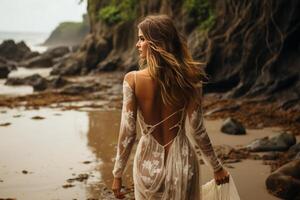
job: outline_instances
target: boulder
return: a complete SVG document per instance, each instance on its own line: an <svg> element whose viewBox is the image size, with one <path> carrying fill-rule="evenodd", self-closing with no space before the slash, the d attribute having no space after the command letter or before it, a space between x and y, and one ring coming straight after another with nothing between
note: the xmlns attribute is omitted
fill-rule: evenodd
<svg viewBox="0 0 300 200"><path fill-rule="evenodd" d="M38 74L33 74L33 75L22 78L15 77L11 77L6 80L5 85L14 85L12 86L21 85L29 85L33 86L37 81L37 80L41 79L45 79Z"/></svg>
<svg viewBox="0 0 300 200"><path fill-rule="evenodd" d="M225 133L235 135L242 135L246 134L246 131L244 127L241 123L236 120L232 118L227 118L223 123L221 129L222 132Z"/></svg>
<svg viewBox="0 0 300 200"><path fill-rule="evenodd" d="M5 64L0 63L0 79L7 78L9 73L10 73L11 69L10 71L9 67Z"/></svg>
<svg viewBox="0 0 300 200"><path fill-rule="evenodd" d="M9 60L20 61L22 60L31 52L28 46L22 41L18 43L16 43L12 40L5 40L0 46L0 56L4 58Z"/></svg>
<svg viewBox="0 0 300 200"><path fill-rule="evenodd" d="M61 46L57 47L48 49L45 53L44 51L44 54L49 56L53 58L60 57L61 57L70 52L70 51L69 47L65 46Z"/></svg>
<svg viewBox="0 0 300 200"><path fill-rule="evenodd" d="M53 88L55 89L60 88L64 86L70 82L66 80L60 76L56 77L53 78L49 80L43 77L42 78L39 74L35 74L24 78L16 78L14 77L8 78L6 82L4 83L7 85L29 85L33 87L34 91L41 91L45 90L49 88Z"/></svg>
<svg viewBox="0 0 300 200"><path fill-rule="evenodd" d="M64 86L70 82L68 81L62 77L60 76L56 76L58 77L55 77L52 79L48 81L48 87L58 89L56 88L60 88Z"/></svg>
<svg viewBox="0 0 300 200"><path fill-rule="evenodd" d="M81 69L80 65L79 64L76 60L69 59L64 62L60 62L54 65L52 71L49 73L52 75L75 75L80 73Z"/></svg>
<svg viewBox="0 0 300 200"><path fill-rule="evenodd" d="M117 69L120 61L120 58L113 58L109 59L106 59L98 64L95 71L99 72L104 71L113 71Z"/></svg>
<svg viewBox="0 0 300 200"><path fill-rule="evenodd" d="M46 79L44 78L40 78L33 80L31 84L35 92L36 91L42 91L46 89L47 89L47 84L48 84Z"/></svg>
<svg viewBox="0 0 300 200"><path fill-rule="evenodd" d="M280 158L281 154L280 155L281 152L272 151L267 153L263 155L262 154L262 159L265 160L278 160L276 159Z"/></svg>
<svg viewBox="0 0 300 200"><path fill-rule="evenodd" d="M295 144L289 148L288 152L287 153L288 157L292 159L295 158L297 158L297 155L299 158L300 152L300 142L296 144Z"/></svg>
<svg viewBox="0 0 300 200"><path fill-rule="evenodd" d="M274 195L280 198L285 199L300 199L300 159L296 159L286 164L279 168L270 175L266 180L266 186L269 192Z"/></svg>
<svg viewBox="0 0 300 200"><path fill-rule="evenodd" d="M95 83L91 84L76 84L68 85L61 90L62 95L63 94L72 95L80 95L97 91L98 89L99 91L99 84Z"/></svg>
<svg viewBox="0 0 300 200"><path fill-rule="evenodd" d="M17 69L17 65L18 63L14 61L8 60L7 60L3 57L0 56L0 65L2 66L6 66L9 70L10 71L15 70Z"/></svg>
<svg viewBox="0 0 300 200"><path fill-rule="evenodd" d="M4 57L0 56L0 63L2 64L6 64L7 62L7 61Z"/></svg>
<svg viewBox="0 0 300 200"><path fill-rule="evenodd" d="M28 53L24 58L24 60L27 60L40 55L40 53L36 51L35 51Z"/></svg>
<svg viewBox="0 0 300 200"><path fill-rule="evenodd" d="M255 140L248 145L247 144L247 148L251 151L255 152L272 151L283 151L287 150L293 145L296 143L296 139L294 135L286 133L280 133L280 134L270 137L266 137L258 139Z"/></svg>
<svg viewBox="0 0 300 200"><path fill-rule="evenodd" d="M27 59L20 64L27 68L46 68L51 67L56 63L66 58L63 57L70 52L69 48L64 46L62 46L60 47L52 48L41 54L36 53L32 52L28 55L26 57Z"/></svg>
<svg viewBox="0 0 300 200"><path fill-rule="evenodd" d="M22 62L22 65L27 68L47 68L52 66L53 64L52 58L51 56L46 54L42 54L42 55L37 56L25 61L26 62Z"/></svg>

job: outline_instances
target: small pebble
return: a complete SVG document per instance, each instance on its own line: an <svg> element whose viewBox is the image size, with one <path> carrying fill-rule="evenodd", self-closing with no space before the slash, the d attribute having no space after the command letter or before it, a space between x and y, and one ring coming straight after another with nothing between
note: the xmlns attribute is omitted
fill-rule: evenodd
<svg viewBox="0 0 300 200"><path fill-rule="evenodd" d="M8 126L12 124L8 122L0 124L0 126Z"/></svg>
<svg viewBox="0 0 300 200"><path fill-rule="evenodd" d="M35 116L30 119L32 119L37 120L41 120L46 118L39 116Z"/></svg>

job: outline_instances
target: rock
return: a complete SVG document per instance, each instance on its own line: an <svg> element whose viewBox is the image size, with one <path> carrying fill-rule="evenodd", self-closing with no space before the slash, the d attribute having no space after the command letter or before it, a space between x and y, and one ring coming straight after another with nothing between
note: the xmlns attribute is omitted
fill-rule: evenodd
<svg viewBox="0 0 300 200"><path fill-rule="evenodd" d="M116 58L118 59L113 58L111 59L106 59L98 64L96 68L97 68L96 70L97 72L104 71L113 71L117 69L118 65L118 64L120 61L120 59Z"/></svg>
<svg viewBox="0 0 300 200"><path fill-rule="evenodd" d="M21 65L22 65L27 68L45 68L52 67L54 64L62 59L64 55L70 52L69 48L64 46L59 47L53 48L48 50L42 54L34 54L34 52L27 56L28 59L22 62Z"/></svg>
<svg viewBox="0 0 300 200"><path fill-rule="evenodd" d="M75 60L70 59L63 62L58 63L53 66L53 70L49 73L52 75L74 75L79 74L79 73L81 70L79 63Z"/></svg>
<svg viewBox="0 0 300 200"><path fill-rule="evenodd" d="M300 154L300 142L296 144L295 144L289 148L288 152L287 153L288 157L291 158L298 158L296 157L300 155L299 152Z"/></svg>
<svg viewBox="0 0 300 200"><path fill-rule="evenodd" d="M1 64L0 62L0 79L7 78L9 73L10 73L9 67L5 64Z"/></svg>
<svg viewBox="0 0 300 200"><path fill-rule="evenodd" d="M42 77L38 74L35 74L24 78L16 78L12 77L7 79L5 83L7 85L14 85L12 86L19 85L29 85L33 87L34 91L42 91L48 88L56 88L54 89L60 88L66 85L67 84L70 82L60 76L52 78L53 79L47 80L46 78Z"/></svg>
<svg viewBox="0 0 300 200"><path fill-rule="evenodd" d="M53 60L53 63L57 64L58 63L62 63L68 59L68 57L69 59L72 54L70 53L68 53L62 56L53 58L52 62Z"/></svg>
<svg viewBox="0 0 300 200"><path fill-rule="evenodd" d="M32 86L35 92L36 91L42 91L46 89L47 89L47 80L44 78L39 78L35 80L34 80L31 85L32 85Z"/></svg>
<svg viewBox="0 0 300 200"><path fill-rule="evenodd" d="M205 116L208 116L214 114L218 112L229 111L235 111L239 109L240 107L240 105L231 105L233 106L229 106L218 108L213 109L205 113Z"/></svg>
<svg viewBox="0 0 300 200"><path fill-rule="evenodd" d="M29 48L23 41L16 44L13 40L5 40L0 46L0 56L4 58L9 60L20 61L22 60L31 52Z"/></svg>
<svg viewBox="0 0 300 200"><path fill-rule="evenodd" d="M60 88L64 86L70 82L68 81L62 77L60 76L58 76L54 78L50 80L49 79L48 85L49 83L49 87L54 88Z"/></svg>
<svg viewBox="0 0 300 200"><path fill-rule="evenodd" d="M15 86L20 85L26 85L25 82L25 80L21 78L10 77L12 78L8 78L4 84L7 85Z"/></svg>
<svg viewBox="0 0 300 200"><path fill-rule="evenodd" d="M39 120L41 120L46 119L44 117L40 116L34 116L30 119Z"/></svg>
<svg viewBox="0 0 300 200"><path fill-rule="evenodd" d="M296 143L296 139L294 135L286 133L281 133L272 137L266 137L258 139L255 140L248 145L247 144L247 148L251 151L255 152L266 151L284 151L290 148L290 146L294 145Z"/></svg>
<svg viewBox="0 0 300 200"><path fill-rule="evenodd" d="M5 83L5 85L32 85L37 81L35 80L40 79L44 78L42 77L38 74L33 74L33 75L25 77L26 78L18 78L12 77L7 79Z"/></svg>
<svg viewBox="0 0 300 200"><path fill-rule="evenodd" d="M36 51L32 52L31 52L27 54L24 58L24 60L27 60L40 55L40 53Z"/></svg>
<svg viewBox="0 0 300 200"><path fill-rule="evenodd" d="M71 178L66 181L69 183L73 183L71 182L77 181L81 182L86 181L89 177L89 175L85 173L84 174L80 174L75 178Z"/></svg>
<svg viewBox="0 0 300 200"><path fill-rule="evenodd" d="M0 56L0 64L6 64L7 62L7 61L4 57Z"/></svg>
<svg viewBox="0 0 300 200"><path fill-rule="evenodd" d="M61 93L63 94L74 95L81 95L87 93L93 92L99 89L99 85L97 84L85 84L87 85L79 84L71 84L73 85L68 85L62 89Z"/></svg>
<svg viewBox="0 0 300 200"><path fill-rule="evenodd" d="M47 68L52 66L53 64L52 58L51 56L46 54L42 54L42 55L37 56L25 61L26 62L22 62L22 65L27 68Z"/></svg>
<svg viewBox="0 0 300 200"><path fill-rule="evenodd" d="M70 52L70 51L69 47L65 46L58 46L60 47L51 48L47 50L44 54L54 58L59 57L61 57Z"/></svg>
<svg viewBox="0 0 300 200"><path fill-rule="evenodd" d="M265 160L275 160L279 158L280 156L281 155L277 152L273 151L268 153L267 153L263 155L262 154L262 159Z"/></svg>
<svg viewBox="0 0 300 200"><path fill-rule="evenodd" d="M61 186L66 189L72 187L76 186L75 185L69 184L64 184L66 185Z"/></svg>
<svg viewBox="0 0 300 200"><path fill-rule="evenodd" d="M9 122L5 122L7 123L1 123L0 126L8 126L12 124Z"/></svg>
<svg viewBox="0 0 300 200"><path fill-rule="evenodd" d="M42 77L38 74L33 74L33 75L23 78L17 78L11 77L13 78L8 78L5 83L5 85L14 85L12 86L19 85L29 85L33 87L34 91L41 91L47 89L48 84L47 79L46 79Z"/></svg>
<svg viewBox="0 0 300 200"><path fill-rule="evenodd" d="M221 126L221 131L224 133L235 135L242 135L246 134L245 128L244 127L241 123L236 120L232 118L227 118L223 123L222 128Z"/></svg>
<svg viewBox="0 0 300 200"><path fill-rule="evenodd" d="M278 197L284 199L300 199L300 189L299 191L300 185L300 159L298 159L290 162L286 164L279 168L270 175L266 180L266 186L269 192Z"/></svg>

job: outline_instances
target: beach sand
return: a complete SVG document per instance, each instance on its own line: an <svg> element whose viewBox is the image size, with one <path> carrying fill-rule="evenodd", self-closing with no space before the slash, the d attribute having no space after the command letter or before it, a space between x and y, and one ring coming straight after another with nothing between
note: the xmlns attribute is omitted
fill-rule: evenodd
<svg viewBox="0 0 300 200"><path fill-rule="evenodd" d="M10 109L0 108L0 124L11 123L0 127L0 198L13 198L25 200L44 199L86 199L90 198L99 199L113 199L109 189L112 181L111 171L113 166L120 119L120 110L105 111L97 110L92 111L78 110L63 111L58 109L41 108L37 110L28 110L20 108ZM272 200L278 199L269 194L266 190L264 181L270 172L270 167L262 164L263 160L252 160L248 159L238 163L230 164L233 168L227 168L233 177L242 200ZM281 130L277 127L247 130L247 134L243 136L231 136L219 132L223 120L205 120L207 130L214 145L220 145L224 144L236 147L247 144L255 138L276 134ZM124 178L124 185L132 186L132 160L134 153L134 149ZM212 179L212 173L206 166L202 164L202 183Z"/></svg>

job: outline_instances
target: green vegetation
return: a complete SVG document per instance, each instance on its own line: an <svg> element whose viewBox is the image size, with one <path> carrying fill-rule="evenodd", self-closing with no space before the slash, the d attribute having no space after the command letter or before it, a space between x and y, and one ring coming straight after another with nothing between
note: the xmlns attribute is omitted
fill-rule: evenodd
<svg viewBox="0 0 300 200"><path fill-rule="evenodd" d="M120 9L113 5L109 5L99 10L99 19L104 21L109 24L114 24L122 20L121 14L120 13Z"/></svg>
<svg viewBox="0 0 300 200"><path fill-rule="evenodd" d="M213 10L212 6L209 0L185 0L184 3L184 8L187 9L187 10L192 17L196 19L197 24L200 30L208 30L212 27L215 22L216 17Z"/></svg>
<svg viewBox="0 0 300 200"><path fill-rule="evenodd" d="M112 0L110 4L100 9L98 13L98 19L101 20L102 20L111 25L122 21L126 21L133 20L136 16L136 11L135 7L137 2L135 1L137 0L119 0L121 1Z"/></svg>
<svg viewBox="0 0 300 200"><path fill-rule="evenodd" d="M89 26L88 19L87 14L83 15L83 22L63 22L59 24L51 34L49 38L45 41L44 45L54 45L58 43L72 44L76 44L80 43L80 42L88 32L89 30Z"/></svg>

